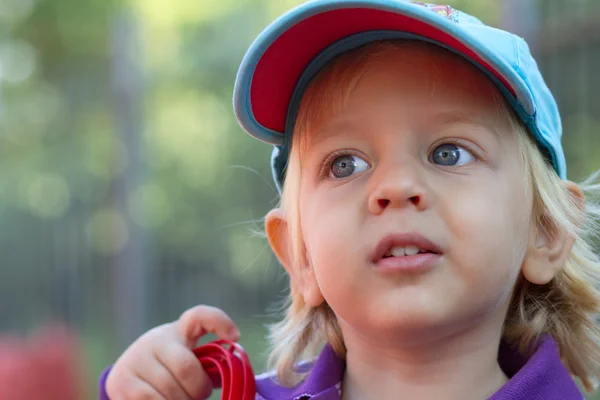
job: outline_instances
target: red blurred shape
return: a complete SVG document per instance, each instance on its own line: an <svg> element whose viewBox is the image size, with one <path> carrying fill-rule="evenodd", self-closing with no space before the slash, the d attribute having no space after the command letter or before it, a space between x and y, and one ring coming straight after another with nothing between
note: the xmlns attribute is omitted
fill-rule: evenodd
<svg viewBox="0 0 600 400"><path fill-rule="evenodd" d="M30 339L0 336L0 400L23 400L42 399L78 400L82 399L80 381L81 373L79 366L76 338L63 327L54 327L40 330L35 336Z"/></svg>

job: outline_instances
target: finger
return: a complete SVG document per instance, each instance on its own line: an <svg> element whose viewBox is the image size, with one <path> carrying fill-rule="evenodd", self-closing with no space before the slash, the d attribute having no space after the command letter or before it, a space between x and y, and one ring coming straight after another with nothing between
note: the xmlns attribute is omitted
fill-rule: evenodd
<svg viewBox="0 0 600 400"><path fill-rule="evenodd" d="M133 392L131 396L125 396L125 399L136 400L168 400L163 395L148 383L144 381L138 380L133 386L130 390Z"/></svg>
<svg viewBox="0 0 600 400"><path fill-rule="evenodd" d="M163 349L164 351L157 352L156 356L159 361L175 378L189 397L193 399L203 399L209 397L213 388L211 380L192 351L185 347L179 344L174 343Z"/></svg>
<svg viewBox="0 0 600 400"><path fill-rule="evenodd" d="M179 384L176 379L166 367L156 359L152 359L147 362L142 363L145 367L139 371L135 371L136 377L149 385L164 398L170 400L192 400L185 391Z"/></svg>
<svg viewBox="0 0 600 400"><path fill-rule="evenodd" d="M107 386L107 394L112 399L143 400L167 400L165 397L147 382L136 376L121 376L118 382L113 387L109 388Z"/></svg>
<svg viewBox="0 0 600 400"><path fill-rule="evenodd" d="M199 338L208 333L213 333L222 339L237 341L239 338L239 332L233 321L220 309L208 306L201 305L192 308L183 313L179 319L175 324L178 333L190 349L195 346Z"/></svg>

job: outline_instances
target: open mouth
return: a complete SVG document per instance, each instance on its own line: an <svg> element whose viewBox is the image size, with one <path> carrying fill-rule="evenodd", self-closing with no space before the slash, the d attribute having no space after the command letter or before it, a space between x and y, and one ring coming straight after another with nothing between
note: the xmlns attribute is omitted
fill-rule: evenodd
<svg viewBox="0 0 600 400"><path fill-rule="evenodd" d="M441 247L417 232L408 232L388 235L381 240L377 246L371 258L373 262L377 263L378 261L386 258L412 256L423 254L427 254L442 255L443 252Z"/></svg>
<svg viewBox="0 0 600 400"><path fill-rule="evenodd" d="M414 246L394 246L387 251L383 256L383 258L410 256L420 254L439 254L430 250L424 249Z"/></svg>

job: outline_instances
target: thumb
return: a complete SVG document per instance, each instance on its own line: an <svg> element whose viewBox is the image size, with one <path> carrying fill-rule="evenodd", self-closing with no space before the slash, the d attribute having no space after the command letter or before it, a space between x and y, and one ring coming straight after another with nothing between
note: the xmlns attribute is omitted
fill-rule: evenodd
<svg viewBox="0 0 600 400"><path fill-rule="evenodd" d="M240 333L234 322L221 310L217 308L203 305L199 305L184 312L181 316L175 323L176 330L181 340L183 340L187 347L191 349L195 347L199 339L207 333L214 333L221 339L236 341L239 339Z"/></svg>

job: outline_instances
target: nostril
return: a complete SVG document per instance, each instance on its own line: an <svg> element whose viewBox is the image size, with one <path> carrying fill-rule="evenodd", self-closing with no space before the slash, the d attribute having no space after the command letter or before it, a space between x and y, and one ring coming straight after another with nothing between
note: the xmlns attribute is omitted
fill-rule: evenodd
<svg viewBox="0 0 600 400"><path fill-rule="evenodd" d="M390 201L391 200L385 199L380 199L379 198L378 203L381 209L385 209L389 205Z"/></svg>
<svg viewBox="0 0 600 400"><path fill-rule="evenodd" d="M414 196L410 198L410 200L414 205L418 205L420 202L420 196Z"/></svg>

